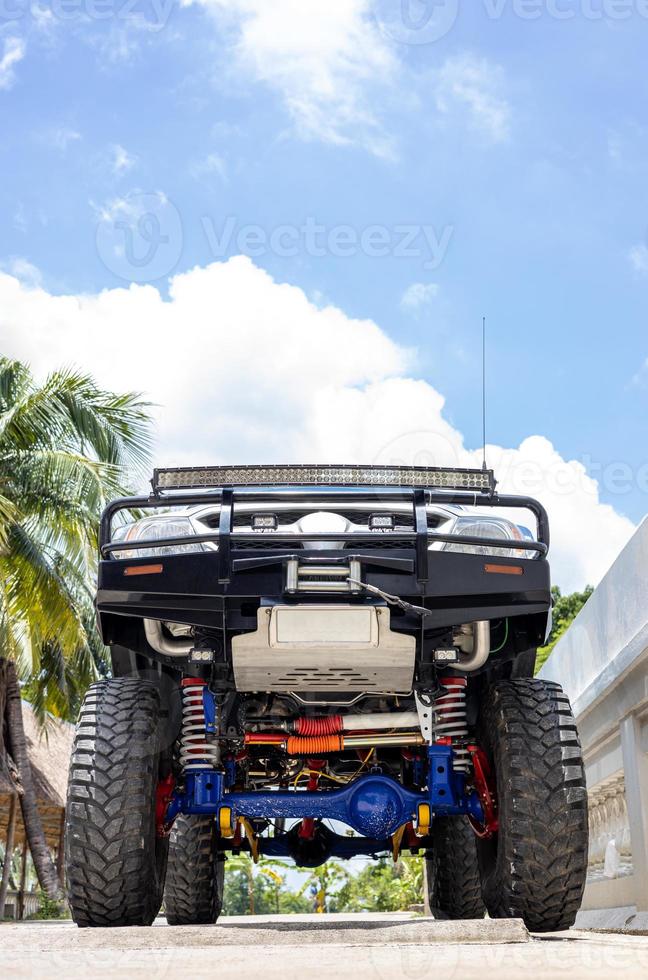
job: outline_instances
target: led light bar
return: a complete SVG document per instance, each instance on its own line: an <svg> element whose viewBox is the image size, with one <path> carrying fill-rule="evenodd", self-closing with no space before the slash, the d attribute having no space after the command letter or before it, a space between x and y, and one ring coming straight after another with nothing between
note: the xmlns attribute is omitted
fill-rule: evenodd
<svg viewBox="0 0 648 980"><path fill-rule="evenodd" d="M492 470L431 467L404 467L333 465L314 466L304 465L278 465L252 466L222 466L155 469L152 484L154 490L182 490L225 487L248 486L336 486L414 487L477 491L494 491L496 482Z"/></svg>

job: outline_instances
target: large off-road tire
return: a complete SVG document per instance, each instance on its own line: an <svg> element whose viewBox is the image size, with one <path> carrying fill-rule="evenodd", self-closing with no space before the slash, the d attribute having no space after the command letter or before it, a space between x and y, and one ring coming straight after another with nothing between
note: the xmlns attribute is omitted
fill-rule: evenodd
<svg viewBox="0 0 648 980"><path fill-rule="evenodd" d="M480 875L475 834L467 818L461 816L437 817L432 826L433 845L431 853L426 856L426 875L429 906L435 918L452 919L472 919L483 918L486 910L482 899Z"/></svg>
<svg viewBox="0 0 648 980"><path fill-rule="evenodd" d="M483 702L480 721L480 738L494 768L499 815L499 831L491 840L478 842L483 897L488 913L493 918L521 917L531 931L543 932L567 929L573 924L581 902L585 882L588 853L587 796L580 743L569 701L558 684L537 679L517 679L494 684Z"/></svg>
<svg viewBox="0 0 648 980"><path fill-rule="evenodd" d="M156 688L148 682L130 678L116 678L93 685L86 695L77 726L70 767L66 824L66 868L69 901L74 921L80 926L120 926L151 925L161 907L169 841L155 835L155 801L159 774L161 722L159 697Z"/></svg>
<svg viewBox="0 0 648 980"><path fill-rule="evenodd" d="M216 821L213 816L191 815L180 815L176 820L171 832L169 851L169 859L164 896L165 913L169 925L187 925L210 924L215 923L222 908L224 876L224 860L218 850Z"/></svg>

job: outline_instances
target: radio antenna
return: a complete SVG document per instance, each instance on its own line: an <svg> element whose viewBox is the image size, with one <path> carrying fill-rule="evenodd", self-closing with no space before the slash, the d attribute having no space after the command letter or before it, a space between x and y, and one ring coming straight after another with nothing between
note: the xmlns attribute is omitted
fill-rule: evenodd
<svg viewBox="0 0 648 980"><path fill-rule="evenodd" d="M483 456L483 470L487 471L486 450L486 410L487 408L486 399L486 318L484 315L482 318L482 434Z"/></svg>

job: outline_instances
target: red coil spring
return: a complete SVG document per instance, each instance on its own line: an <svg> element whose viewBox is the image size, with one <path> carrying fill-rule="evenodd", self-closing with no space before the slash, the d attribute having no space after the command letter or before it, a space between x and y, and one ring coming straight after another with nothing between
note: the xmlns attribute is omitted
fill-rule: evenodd
<svg viewBox="0 0 648 980"><path fill-rule="evenodd" d="M343 730L343 718L339 715L334 715L330 716L317 718L309 718L301 717L296 720L294 724L294 729L296 734L304 736L320 736L337 734Z"/></svg>
<svg viewBox="0 0 648 980"><path fill-rule="evenodd" d="M286 747L288 754L293 755L319 756L319 755L342 751L343 749L343 738L339 735L326 735L328 736L310 737L300 737L292 736L287 740Z"/></svg>

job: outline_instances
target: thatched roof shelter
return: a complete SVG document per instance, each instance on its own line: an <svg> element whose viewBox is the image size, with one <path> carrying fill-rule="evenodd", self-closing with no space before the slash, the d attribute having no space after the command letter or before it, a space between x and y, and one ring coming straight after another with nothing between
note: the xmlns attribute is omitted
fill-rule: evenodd
<svg viewBox="0 0 648 980"><path fill-rule="evenodd" d="M33 711L28 703L22 702L23 721L35 787L38 807L48 845L54 850L60 843L62 821L64 817L68 772L74 729L70 723L51 720L44 733L39 730ZM5 838L11 794L21 791L12 761L0 742L0 840ZM15 845L21 845L25 839L25 831L19 807L18 809L15 834Z"/></svg>

